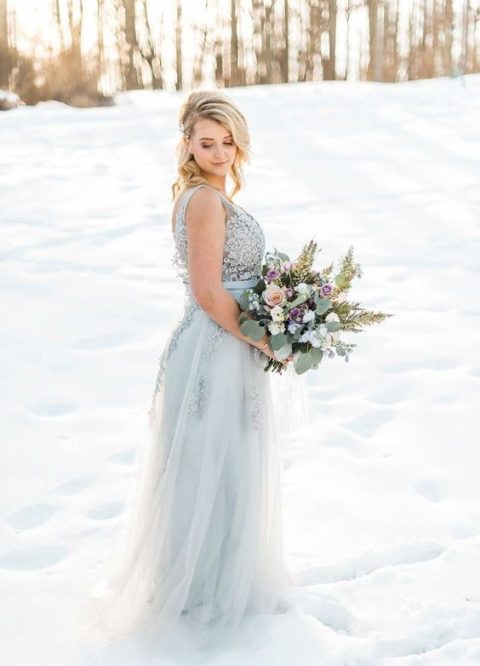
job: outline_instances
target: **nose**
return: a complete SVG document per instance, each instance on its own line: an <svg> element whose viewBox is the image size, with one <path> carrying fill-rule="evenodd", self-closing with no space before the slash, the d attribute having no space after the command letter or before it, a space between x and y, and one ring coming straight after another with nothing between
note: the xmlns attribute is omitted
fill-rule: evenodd
<svg viewBox="0 0 480 666"><path fill-rule="evenodd" d="M226 156L226 152L218 148L217 148L215 152L215 162L222 162L226 161L227 157Z"/></svg>

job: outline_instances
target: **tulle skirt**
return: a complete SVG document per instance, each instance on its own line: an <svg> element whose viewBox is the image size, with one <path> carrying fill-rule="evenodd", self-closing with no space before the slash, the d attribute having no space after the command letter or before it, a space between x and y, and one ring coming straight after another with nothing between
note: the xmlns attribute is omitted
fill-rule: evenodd
<svg viewBox="0 0 480 666"><path fill-rule="evenodd" d="M110 572L91 589L88 601L88 623L110 644L129 636L147 649L174 651L188 647L198 651L228 643L246 618L285 612L292 605L292 582L284 556L281 495L281 466L271 387L272 374L263 370L268 357L220 327L196 303L187 284L184 316L168 338L162 355L149 415L149 443L144 452L133 494L128 498L123 520L125 524L117 538L116 559L107 563ZM222 283L237 300L244 288L255 286L257 279Z"/></svg>

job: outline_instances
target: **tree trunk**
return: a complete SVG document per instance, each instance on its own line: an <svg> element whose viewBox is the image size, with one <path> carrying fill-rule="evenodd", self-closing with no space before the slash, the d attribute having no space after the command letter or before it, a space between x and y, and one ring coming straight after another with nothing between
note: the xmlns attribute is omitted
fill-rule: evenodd
<svg viewBox="0 0 480 666"><path fill-rule="evenodd" d="M324 80L336 80L336 40L337 18L337 0L328 0L328 25L329 47L329 55L328 60L325 61L324 70Z"/></svg>
<svg viewBox="0 0 480 666"><path fill-rule="evenodd" d="M176 90L183 90L183 85L182 56L183 55L182 42L182 0L177 0L176 7L176 15L175 38L176 67Z"/></svg>
<svg viewBox="0 0 480 666"><path fill-rule="evenodd" d="M239 84L238 69L238 44L237 23L236 0L230 0L230 30L231 34L230 45L230 86L236 86Z"/></svg>
<svg viewBox="0 0 480 666"><path fill-rule="evenodd" d="M9 45L8 26L8 11L7 0L0 0L0 86L8 90L11 70L11 57Z"/></svg>
<svg viewBox="0 0 480 666"><path fill-rule="evenodd" d="M288 83L289 79L289 70L290 48L290 32L289 23L290 19L289 4L289 0L284 0L284 19L283 26L284 44L280 60L281 81Z"/></svg>
<svg viewBox="0 0 480 666"><path fill-rule="evenodd" d="M381 47L382 41L379 17L379 4L382 0L368 0L369 37L369 61L367 73L368 80L373 81L379 81L382 79L381 72Z"/></svg>

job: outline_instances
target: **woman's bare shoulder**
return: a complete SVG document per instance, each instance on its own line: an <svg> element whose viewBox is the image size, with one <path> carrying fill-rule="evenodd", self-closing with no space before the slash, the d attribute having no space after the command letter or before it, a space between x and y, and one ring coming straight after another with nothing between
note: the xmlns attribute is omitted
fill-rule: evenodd
<svg viewBox="0 0 480 666"><path fill-rule="evenodd" d="M182 196L192 189L196 190L188 197L185 209L185 217L186 219L188 209L189 218L200 218L204 216L206 210L208 214L222 211L226 221L229 213L228 206L224 199L213 186L203 185L188 187L178 191L173 202L172 217L171 225L173 233L175 230L176 218Z"/></svg>
<svg viewBox="0 0 480 666"><path fill-rule="evenodd" d="M205 211L209 213L226 209L223 199L219 193L215 188L205 185L197 188L189 198L187 205L187 209L190 218L204 215Z"/></svg>

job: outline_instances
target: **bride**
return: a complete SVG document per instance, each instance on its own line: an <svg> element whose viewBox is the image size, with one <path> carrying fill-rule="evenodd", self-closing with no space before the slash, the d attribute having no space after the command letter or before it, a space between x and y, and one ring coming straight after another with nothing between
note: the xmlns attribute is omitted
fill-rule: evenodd
<svg viewBox="0 0 480 666"><path fill-rule="evenodd" d="M193 91L181 107L179 118L182 135L177 150L179 174L173 186L174 201L172 227L175 250L173 260L185 290L184 314L170 335L161 356L149 413L149 444L143 460L120 557L114 574L90 597L97 627L111 641L125 636L136 637L141 645L171 648L189 645L196 649L217 645L231 637L246 618L285 612L292 607L292 582L284 561L281 510L281 470L270 373L263 370L268 358L274 356L266 335L258 343L240 333L238 299L243 290L254 286L260 277L266 239L259 222L232 200L242 185L242 163L249 159L249 134L245 118L235 104L220 91ZM230 196L225 190L227 174L235 185ZM291 364L292 356L282 362Z"/></svg>

